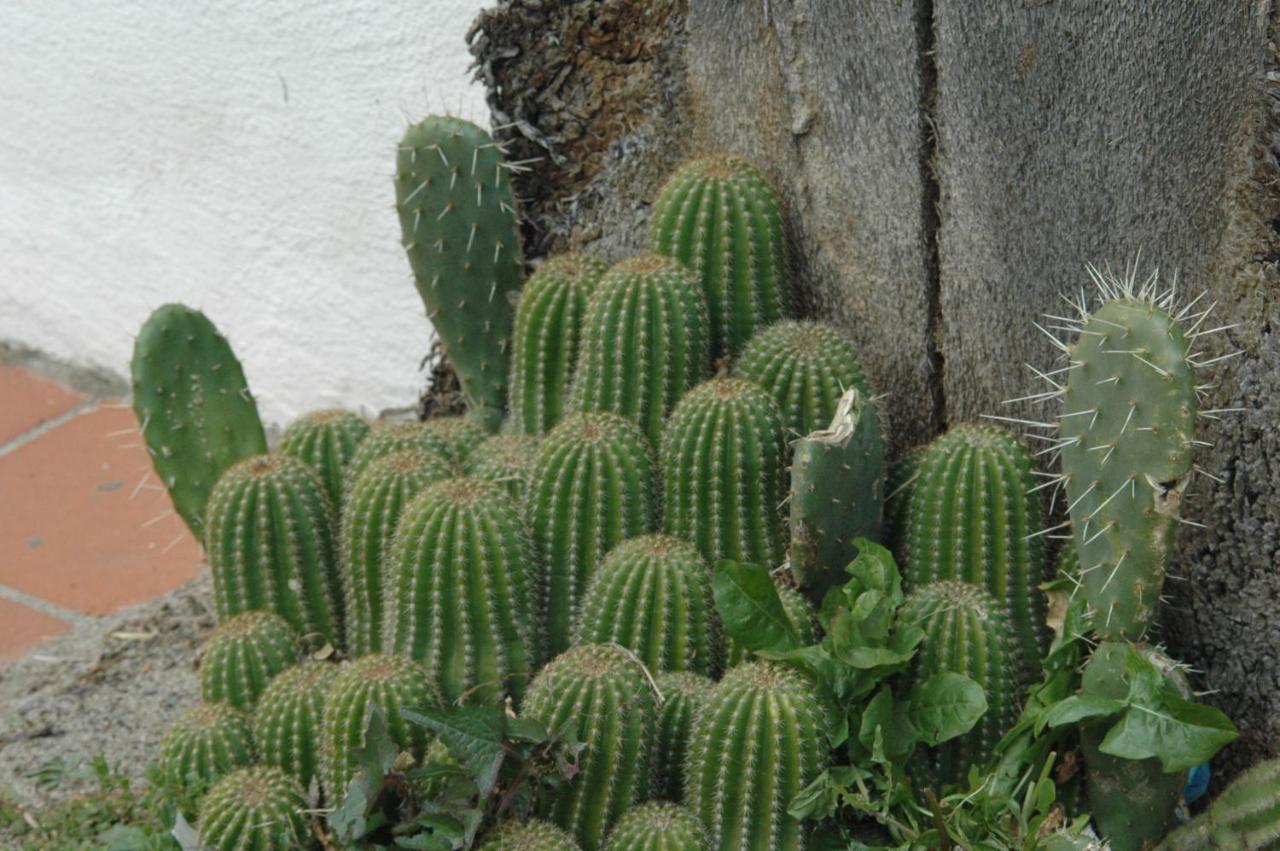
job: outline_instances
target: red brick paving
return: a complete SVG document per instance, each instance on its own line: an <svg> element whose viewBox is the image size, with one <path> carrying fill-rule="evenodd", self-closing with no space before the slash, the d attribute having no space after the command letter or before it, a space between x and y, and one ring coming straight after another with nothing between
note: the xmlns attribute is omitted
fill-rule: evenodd
<svg viewBox="0 0 1280 851"><path fill-rule="evenodd" d="M0 365L0 444L6 443L38 426L42 423L68 411L86 399L83 395L51 379L21 367Z"/></svg>
<svg viewBox="0 0 1280 851"><path fill-rule="evenodd" d="M66 633L71 628L67 622L13 601L0 597L0 662L19 660L46 638Z"/></svg>

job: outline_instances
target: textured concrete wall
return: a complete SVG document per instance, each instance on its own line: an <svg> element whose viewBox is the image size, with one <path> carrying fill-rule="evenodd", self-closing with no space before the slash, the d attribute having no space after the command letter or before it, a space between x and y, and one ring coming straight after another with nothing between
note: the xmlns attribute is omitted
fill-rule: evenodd
<svg viewBox="0 0 1280 851"><path fill-rule="evenodd" d="M173 299L203 308L228 335L239 353L266 419L279 423L308 408L331 404L357 405L372 410L410 404L421 381L417 365L430 346L431 334L399 246L390 179L395 144L408 118L445 108L487 123L482 89L468 84L465 35L481 0L356 0L338 5L307 0L204 2L17 0L0 9L0 277L0 339L40 349L55 357L126 373L133 333L152 308Z"/></svg>

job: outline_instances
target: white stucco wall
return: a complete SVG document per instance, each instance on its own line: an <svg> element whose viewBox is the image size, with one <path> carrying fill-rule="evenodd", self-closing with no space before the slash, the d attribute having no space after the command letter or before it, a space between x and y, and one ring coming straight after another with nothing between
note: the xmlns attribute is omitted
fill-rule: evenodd
<svg viewBox="0 0 1280 851"><path fill-rule="evenodd" d="M339 404L371 411L412 403L423 379L416 370L432 339L401 248L391 186L395 145L408 120L443 108L487 125L482 88L469 83L465 33L482 0L110 0L11 0L0 5L0 337L70 361L126 373L134 333L151 309L169 300L204 308L237 348L265 420L279 425L305 409Z"/></svg>

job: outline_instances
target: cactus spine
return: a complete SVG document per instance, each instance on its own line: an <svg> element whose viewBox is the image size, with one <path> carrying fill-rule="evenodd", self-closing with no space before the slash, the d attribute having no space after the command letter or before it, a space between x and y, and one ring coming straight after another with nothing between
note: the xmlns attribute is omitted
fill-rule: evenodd
<svg viewBox="0 0 1280 851"><path fill-rule="evenodd" d="M791 476L789 564L796 580L814 602L819 604L829 588L846 580L845 566L858 554L853 542L858 536L878 541L881 536L885 479L884 453L876 412L864 395L855 388L843 394L829 428L809 434L795 443Z"/></svg>
<svg viewBox="0 0 1280 851"><path fill-rule="evenodd" d="M570 722L575 736L586 745L579 758L579 774L546 808L546 816L573 834L585 851L597 851L610 827L629 806L648 797L651 771L651 742L656 722L654 697L643 669L625 650L606 645L577 645L549 663L535 678L525 698L524 714L541 721L548 729L559 729Z"/></svg>
<svg viewBox="0 0 1280 851"><path fill-rule="evenodd" d="M415 450L429 457L440 466L452 471L456 468L450 457L451 448L442 436L427 429L424 423L413 421L380 421L374 423L365 439L359 444L345 472L345 479L349 488L372 462L388 455L407 450Z"/></svg>
<svg viewBox="0 0 1280 851"><path fill-rule="evenodd" d="M816 643L819 638L819 628L816 611L805 596L792 585L790 578L785 572L773 575L774 584L786 615L794 628L802 646ZM737 666L744 661L757 658L731 637L727 642L726 668Z"/></svg>
<svg viewBox="0 0 1280 851"><path fill-rule="evenodd" d="M706 702L715 684L708 677L684 671L664 673L657 678L657 684L662 696L658 717L654 751L655 795L673 801L682 801L684 796L686 755L694 721L698 712Z"/></svg>
<svg viewBox="0 0 1280 851"><path fill-rule="evenodd" d="M532 534L546 577L542 587L550 656L567 649L580 600L603 555L623 540L652 530L655 521L654 470L648 446L639 428L619 415L603 413L569 415L547 435L539 449L529 489Z"/></svg>
<svg viewBox="0 0 1280 851"><path fill-rule="evenodd" d="M472 456L471 474L478 478L499 484L514 501L523 506L528 485L531 479L539 445L538 439L530 436L512 433L492 436L478 446Z"/></svg>
<svg viewBox="0 0 1280 851"><path fill-rule="evenodd" d="M621 817L611 833L605 851L707 851L707 841L703 828L697 817L685 807L669 802L650 802L631 808Z"/></svg>
<svg viewBox="0 0 1280 851"><path fill-rule="evenodd" d="M518 221L510 179L511 166L503 161L501 148L482 128L457 118L432 116L408 128L398 150L395 190L403 241L426 312L456 370L472 414L492 428L501 420L507 389L509 346L514 317L513 300L522 284L523 264Z"/></svg>
<svg viewBox="0 0 1280 851"><path fill-rule="evenodd" d="M230 773L213 786L198 804L200 847L216 851L291 851L306 845L310 836L302 813L307 807L303 791L297 780L273 766L253 766Z"/></svg>
<svg viewBox="0 0 1280 851"><path fill-rule="evenodd" d="M864 400L870 398L870 390L853 346L834 328L820 322L785 320L759 330L746 346L734 369L735 375L757 382L770 393L778 404L789 435L807 435L830 424L843 394L856 388Z"/></svg>
<svg viewBox="0 0 1280 851"><path fill-rule="evenodd" d="M1206 810L1186 825L1173 831L1157 846L1156 851L1233 851L1237 849L1253 849L1257 851L1275 851L1280 848L1280 759L1272 759L1260 763L1243 773L1224 790Z"/></svg>
<svg viewBox="0 0 1280 851"><path fill-rule="evenodd" d="M652 251L675 258L697 273L708 305L715 357L735 357L755 330L778 320L787 312L789 304L786 242L777 196L758 170L744 159L721 155L693 161L680 168L665 184L654 207L651 234Z"/></svg>
<svg viewBox="0 0 1280 851"><path fill-rule="evenodd" d="M940 580L960 580L984 588L1005 607L1015 634L1022 671L1034 680L1047 645L1046 600L1037 587L1045 579L1045 559L1042 536L1036 535L1045 525L1033 483L1031 456L1012 434L998 427L962 424L934 441L919 456L917 476L909 488L909 503L904 509L898 558L909 590Z"/></svg>
<svg viewBox="0 0 1280 851"><path fill-rule="evenodd" d="M664 421L683 394L709 374L709 339L705 305L694 275L674 261L660 257L646 256L623 261L610 269L601 280L587 305L573 392L573 408L579 411L611 411L638 423L651 443L657 445Z"/></svg>
<svg viewBox="0 0 1280 851"><path fill-rule="evenodd" d="M354 657L381 651L384 646L383 637L387 619L384 608L387 591L384 581L394 532L403 512L412 499L429 485L449 477L451 468L434 455L408 448L374 460L350 483L342 515L340 551L347 623L348 650Z"/></svg>
<svg viewBox="0 0 1280 851"><path fill-rule="evenodd" d="M372 706L377 705L383 713L388 734L401 750L420 760L426 752L428 738L424 729L405 720L402 713L406 709L419 711L441 705L441 700L426 669L407 657L389 654L373 654L358 659L342 667L324 696L321 749L323 789L330 802L342 801L355 771L354 751L364 746L368 720Z"/></svg>
<svg viewBox="0 0 1280 851"><path fill-rule="evenodd" d="M694 542L711 563L724 559L768 565L778 564L783 558L784 537L780 507L785 497L786 446L777 406L769 395L754 382L732 378L718 378L702 383L683 398L672 415L662 441L662 464L665 478L664 531Z"/></svg>
<svg viewBox="0 0 1280 851"><path fill-rule="evenodd" d="M158 764L161 774L170 782L186 791L200 793L219 777L233 769L254 762L255 751L249 723L243 713L226 704L201 704L185 712L167 731L161 743Z"/></svg>
<svg viewBox="0 0 1280 851"><path fill-rule="evenodd" d="M476 447L490 436L490 432L474 420L461 416L444 416L427 419L421 424L424 431L440 440L444 457L460 472L466 470L469 466L471 456Z"/></svg>
<svg viewBox="0 0 1280 851"><path fill-rule="evenodd" d="M906 598L898 616L904 622L918 627L926 634L907 681L919 685L935 674L950 672L967 675L984 689L989 707L970 732L934 747L921 760L933 782L941 786L964 783L971 765L984 765L998 741L1016 721L1026 681L1005 609L985 590L967 582L944 580L919 587Z"/></svg>
<svg viewBox="0 0 1280 851"><path fill-rule="evenodd" d="M200 673L203 699L208 703L225 702L239 709L249 711L266 687L269 680L281 671L297 663L299 654L297 634L284 618L269 612L253 611L235 616L218 627L202 647Z"/></svg>
<svg viewBox="0 0 1280 851"><path fill-rule="evenodd" d="M806 846L806 828L786 812L793 798L826 767L828 714L807 679L792 667L770 662L750 662L730 670L713 691L696 720L686 763L688 807L696 813L709 835L709 846L716 851L800 851Z"/></svg>
<svg viewBox="0 0 1280 851"><path fill-rule="evenodd" d="M497 704L507 695L517 696L536 659L531 611L533 562L517 505L506 497L498 486L475 478L455 478L430 486L407 507L398 525L389 562L392 579L388 612L394 649L426 664L445 700Z"/></svg>
<svg viewBox="0 0 1280 851"><path fill-rule="evenodd" d="M341 585L336 566L332 536L333 511L321 480L306 464L285 454L254 456L231 467L219 481L209 501L205 548L211 568L216 606L220 620L247 610L271 610L284 617L310 644L320 640L341 647Z"/></svg>
<svg viewBox="0 0 1280 851"><path fill-rule="evenodd" d="M578 844L570 835L557 826L538 819L531 819L523 822L510 821L502 825L491 834L480 847L480 851L580 851Z"/></svg>
<svg viewBox="0 0 1280 851"><path fill-rule="evenodd" d="M718 672L721 650L711 591L709 567L694 546L674 537L654 534L641 536L621 543L605 557L585 593L575 643L603 644L616 643L635 652L652 673L688 670L703 674Z"/></svg>
<svg viewBox="0 0 1280 851"><path fill-rule="evenodd" d="M156 472L173 499L174 508L197 538L204 536L206 506L218 478L236 462L267 450L264 430L240 364L227 341L201 312L179 304L167 304L154 311L138 332L131 361L133 406Z"/></svg>
<svg viewBox="0 0 1280 851"><path fill-rule="evenodd" d="M516 315L511 390L511 416L514 427L522 433L539 436L550 430L566 410L570 385L576 364L582 326L588 300L607 268L606 264L585 255L572 254L549 259L533 274L522 292Z"/></svg>
<svg viewBox="0 0 1280 851"><path fill-rule="evenodd" d="M293 422L285 431L280 440L279 450L307 463L321 478L334 505L339 507L343 495L344 472L359 443L369 432L370 426L364 418L352 412L340 409L326 409L309 413Z"/></svg>
<svg viewBox="0 0 1280 851"><path fill-rule="evenodd" d="M263 762L280 768L299 780L304 788L309 788L313 780L320 777L320 758L319 753L324 697L337 672L337 666L325 662L311 661L284 671L273 678L260 698L254 714L253 733Z"/></svg>

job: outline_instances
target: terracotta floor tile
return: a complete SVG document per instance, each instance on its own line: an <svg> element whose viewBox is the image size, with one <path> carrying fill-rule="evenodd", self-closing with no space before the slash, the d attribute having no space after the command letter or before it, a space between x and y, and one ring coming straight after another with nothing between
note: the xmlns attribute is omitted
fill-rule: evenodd
<svg viewBox="0 0 1280 851"><path fill-rule="evenodd" d="M167 593L195 576L201 567L202 550L172 509L168 494L156 480L130 408L104 405L79 415L0 458L0 582L74 611L95 614L105 613Z"/></svg>
<svg viewBox="0 0 1280 851"><path fill-rule="evenodd" d="M0 597L0 662L19 660L44 639L65 633L70 629L70 625L61 619L48 615L22 604Z"/></svg>
<svg viewBox="0 0 1280 851"><path fill-rule="evenodd" d="M5 443L50 419L69 410L84 400L84 396L51 379L21 367L0 364L0 443Z"/></svg>

